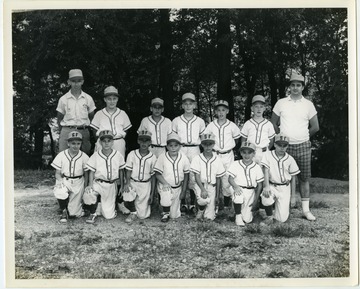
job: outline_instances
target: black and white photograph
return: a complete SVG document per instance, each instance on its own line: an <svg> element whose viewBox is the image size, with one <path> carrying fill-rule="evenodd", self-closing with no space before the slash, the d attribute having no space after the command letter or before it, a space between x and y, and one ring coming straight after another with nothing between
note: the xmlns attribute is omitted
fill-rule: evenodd
<svg viewBox="0 0 360 289"><path fill-rule="evenodd" d="M94 1L62 2L10 1L4 0L4 134L8 141L4 143L5 259L5 287L97 287L181 287L354 286L358 284L358 243L357 126L355 0L287 3L280 1L246 3L224 2L158 2Z"/></svg>

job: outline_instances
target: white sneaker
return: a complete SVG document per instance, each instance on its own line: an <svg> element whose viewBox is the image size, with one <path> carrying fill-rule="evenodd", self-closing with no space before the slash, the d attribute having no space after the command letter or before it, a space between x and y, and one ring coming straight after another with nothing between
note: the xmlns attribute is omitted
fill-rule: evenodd
<svg viewBox="0 0 360 289"><path fill-rule="evenodd" d="M136 212L134 213L130 213L130 214L125 220L126 223L131 223L137 218L137 214Z"/></svg>
<svg viewBox="0 0 360 289"><path fill-rule="evenodd" d="M242 215L240 214L238 215L236 215L235 222L237 226L245 226L245 224L242 218Z"/></svg>
<svg viewBox="0 0 360 289"><path fill-rule="evenodd" d="M311 221L315 221L316 219L316 217L309 211L305 212L303 212L304 217L308 220Z"/></svg>
<svg viewBox="0 0 360 289"><path fill-rule="evenodd" d="M203 218L204 210L198 210L197 214L196 215L196 220L202 220Z"/></svg>
<svg viewBox="0 0 360 289"><path fill-rule="evenodd" d="M118 203L118 208L121 213L125 215L126 215L130 214L130 210L127 208L126 207L124 203Z"/></svg>

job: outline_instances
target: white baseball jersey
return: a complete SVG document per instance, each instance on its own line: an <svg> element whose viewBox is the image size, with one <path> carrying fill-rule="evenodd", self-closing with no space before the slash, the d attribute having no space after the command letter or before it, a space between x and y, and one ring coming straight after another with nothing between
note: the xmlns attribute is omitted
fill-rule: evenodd
<svg viewBox="0 0 360 289"><path fill-rule="evenodd" d="M157 159L153 153L149 152L147 155L143 156L140 154L139 149L137 149L130 152L127 157L126 165L126 169L132 172L130 177L136 181L140 181L142 182L149 181L151 177L154 173L154 167Z"/></svg>
<svg viewBox="0 0 360 289"><path fill-rule="evenodd" d="M125 168L125 162L123 157L119 151L113 150L109 156L104 155L100 149L92 155L87 163L86 168L90 170L95 172L94 177L96 179L100 179L104 180L111 181L115 180L119 178L119 170Z"/></svg>
<svg viewBox="0 0 360 289"><path fill-rule="evenodd" d="M128 116L125 111L116 108L116 111L112 114L107 112L106 107L96 113L90 125L93 128L97 130L97 136L101 130L111 130L114 135L114 141L118 138L123 138L126 136L126 132L132 125Z"/></svg>
<svg viewBox="0 0 360 289"><path fill-rule="evenodd" d="M206 128L206 133L213 133L215 136L215 141L214 150L216 151L225 152L230 150L234 148L236 144L235 141L236 139L240 138L240 130L238 126L233 122L229 120L225 120L227 121L222 125L219 125L218 121L217 119L208 124Z"/></svg>
<svg viewBox="0 0 360 289"><path fill-rule="evenodd" d="M160 173L164 178L172 187L179 187L184 179L184 175L189 172L190 167L190 163L187 157L179 151L177 158L174 160L170 157L168 152L160 155L155 164L154 171Z"/></svg>
<svg viewBox="0 0 360 289"><path fill-rule="evenodd" d="M269 169L269 181L278 184L283 184L291 180L292 176L296 175L300 173L299 167L293 157L286 153L284 157L280 158L276 155L275 150L271 151L267 151L263 156L261 164L265 166L265 167Z"/></svg>
<svg viewBox="0 0 360 289"><path fill-rule="evenodd" d="M167 135L171 133L172 131L172 125L171 120L162 116L159 122L154 121L154 120L151 115L147 117L143 118L137 132L139 133L139 131L144 130L148 131L152 133L152 145L166 146L167 142Z"/></svg>
<svg viewBox="0 0 360 289"><path fill-rule="evenodd" d="M201 141L200 139L200 135L205 131L205 124L204 120L200 118L195 115L189 120L188 120L183 116L185 115L183 115L176 117L172 122L172 130L177 133L180 137L182 144L187 145L200 145Z"/></svg>
<svg viewBox="0 0 360 289"><path fill-rule="evenodd" d="M89 158L84 152L80 151L75 156L71 157L68 148L58 154L55 158L51 165L51 166L60 171L63 176L62 182L68 190L68 195L69 201L67 207L70 215L80 217L83 211L81 202L85 184L84 183L84 178L68 179L65 177L73 177L82 176L86 167L86 163L88 162ZM56 192L56 186L54 189L55 197L57 197Z"/></svg>
<svg viewBox="0 0 360 289"><path fill-rule="evenodd" d="M266 119L263 119L260 123L257 122L252 118L245 122L245 123L243 127L242 126L241 135L242 137L247 138L247 141L254 144L258 148L264 148L268 147L269 144L271 139L275 137L275 131L272 123Z"/></svg>
<svg viewBox="0 0 360 289"><path fill-rule="evenodd" d="M62 175L69 177L83 176L86 165L89 159L88 155L81 151L78 152L78 154L72 157L70 156L69 149L66 149L58 154L55 158L51 164L51 166L58 170L60 170Z"/></svg>
<svg viewBox="0 0 360 289"><path fill-rule="evenodd" d="M208 160L204 157L203 153L195 157L191 163L190 170L195 173L200 175L201 182L205 184L210 184L215 185L216 183L216 178L225 175L225 170L223 165L219 158L214 154L212 158Z"/></svg>
<svg viewBox="0 0 360 289"><path fill-rule="evenodd" d="M228 175L233 177L236 184L242 187L250 188L254 188L256 187L258 183L263 182L264 178L263 172L260 166L254 162L248 165L243 164L243 160L239 160L232 163L227 171Z"/></svg>

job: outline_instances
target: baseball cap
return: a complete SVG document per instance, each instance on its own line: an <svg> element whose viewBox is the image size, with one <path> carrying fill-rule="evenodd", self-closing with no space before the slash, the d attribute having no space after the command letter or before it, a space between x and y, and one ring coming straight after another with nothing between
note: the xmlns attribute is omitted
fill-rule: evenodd
<svg viewBox="0 0 360 289"><path fill-rule="evenodd" d="M138 134L138 139L151 140L152 133L150 131L142 130L143 131L139 131Z"/></svg>
<svg viewBox="0 0 360 289"><path fill-rule="evenodd" d="M249 142L242 142L240 149L240 151L247 149L251 149L251 150L255 151L256 149L255 145Z"/></svg>
<svg viewBox="0 0 360 289"><path fill-rule="evenodd" d="M68 141L75 140L82 140L82 134L80 132L76 131L73 131L68 134L68 139L67 139Z"/></svg>
<svg viewBox="0 0 360 289"><path fill-rule="evenodd" d="M160 98L155 98L151 100L151 105L157 104L163 106L164 106L164 101Z"/></svg>
<svg viewBox="0 0 360 289"><path fill-rule="evenodd" d="M228 108L229 106L228 102L224 100L217 100L216 102L215 100L214 106L215 108L219 106L224 106Z"/></svg>
<svg viewBox="0 0 360 289"><path fill-rule="evenodd" d="M81 70L79 69L71 69L69 72L69 79L74 79L78 78L83 79L83 74Z"/></svg>
<svg viewBox="0 0 360 289"><path fill-rule="evenodd" d="M205 133L201 135L200 134L201 143L206 142L211 142L215 143L215 135L211 133Z"/></svg>
<svg viewBox="0 0 360 289"><path fill-rule="evenodd" d="M256 102L259 102L266 103L264 96L260 95L255 95L252 99L252 104Z"/></svg>
<svg viewBox="0 0 360 289"><path fill-rule="evenodd" d="M182 101L189 100L196 101L195 95L191 93L185 93L184 95L183 93L182 100Z"/></svg>
<svg viewBox="0 0 360 289"><path fill-rule="evenodd" d="M167 143L171 141L176 141L181 144L181 142L180 138L178 134L174 132L173 132L169 134L168 133L167 139Z"/></svg>
<svg viewBox="0 0 360 289"><path fill-rule="evenodd" d="M296 73L292 73L294 74L291 74L290 80L290 84L292 81L296 81L303 82L304 84L305 80L304 76L301 75Z"/></svg>
<svg viewBox="0 0 360 289"><path fill-rule="evenodd" d="M109 130L104 130L99 132L99 136L100 140L104 140L102 139L107 138L113 139L114 137L113 133Z"/></svg>
<svg viewBox="0 0 360 289"><path fill-rule="evenodd" d="M113 86L109 86L105 88L104 93L104 97L111 96L118 96L119 98L118 90Z"/></svg>
<svg viewBox="0 0 360 289"><path fill-rule="evenodd" d="M283 134L279 133L281 134L277 134L275 137L275 143L284 143L288 144L289 142L289 138Z"/></svg>

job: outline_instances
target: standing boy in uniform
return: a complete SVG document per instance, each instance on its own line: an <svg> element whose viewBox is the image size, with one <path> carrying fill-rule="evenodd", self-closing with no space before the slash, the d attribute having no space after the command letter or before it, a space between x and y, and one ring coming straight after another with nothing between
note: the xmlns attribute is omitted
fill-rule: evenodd
<svg viewBox="0 0 360 289"><path fill-rule="evenodd" d="M234 190L233 197L234 208L236 216L235 221L236 225L241 226L245 226L244 222L249 224L253 219L253 213L257 208L258 199L262 189L262 184L264 177L261 167L253 161L254 154L256 149L254 144L247 142L241 144L240 153L243 159L233 162L228 169L229 178L229 182L233 189Z"/></svg>
<svg viewBox="0 0 360 289"><path fill-rule="evenodd" d="M106 107L96 113L90 125L96 134L96 137L98 137L100 131L106 130L110 130L114 136L113 142L114 142L113 148L121 153L125 159L125 152L126 146L125 139L127 132L131 127L132 125L128 116L126 112L118 108L117 105L119 97L118 91L114 86L110 86L105 88L104 93L104 102L106 103ZM99 140L98 139L95 150L98 151L101 147Z"/></svg>
<svg viewBox="0 0 360 289"><path fill-rule="evenodd" d="M161 115L163 114L164 108L164 101L159 98L154 98L151 102L150 110L152 113L150 116L143 118L140 125L138 129L138 133L141 131L148 131L152 133L151 145L149 149L157 158L159 155L166 152L166 147L167 135L172 132L172 127L171 120Z"/></svg>
<svg viewBox="0 0 360 289"><path fill-rule="evenodd" d="M83 74L80 69L73 69L69 71L69 76L68 83L71 87L69 91L59 99L57 109L57 116L58 126L60 130L59 143L59 152L60 152L68 148L67 138L70 132L77 129L82 135L82 145L81 150L89 156L91 148L89 126L90 122L94 115L95 104L91 96L81 90L84 82Z"/></svg>
<svg viewBox="0 0 360 289"><path fill-rule="evenodd" d="M180 199L184 198L188 184L190 163L188 159L184 154L180 152L181 144L180 137L175 133L170 133L167 138L167 152L160 155L154 167L155 174L158 181L158 190L160 197L160 203L163 211L161 221L164 222L168 222L169 218L178 218L181 216L180 207Z"/></svg>
<svg viewBox="0 0 360 289"><path fill-rule="evenodd" d="M234 162L234 154L233 149L235 148L240 137L240 130L238 126L233 122L227 119L227 115L229 112L229 106L227 101L223 100L219 100L215 102L215 111L217 118L206 126L206 133L210 133L214 134L215 138L215 143L214 150L218 156L226 170L229 168L230 164ZM228 181L228 175L225 174L221 179L222 189L222 194L224 197L224 210L227 216L231 208L231 197L232 193L230 189L230 185Z"/></svg>
<svg viewBox="0 0 360 289"><path fill-rule="evenodd" d="M82 137L81 133L77 131L69 132L67 140L69 148L59 153L51 164L56 170L55 174L56 182L54 189L54 194L58 201L62 214L60 222L66 223L69 215L79 217L83 216L82 203L82 199L84 188L88 181L88 172L84 170L89 158L84 152L80 151L80 149L82 142Z"/></svg>
<svg viewBox="0 0 360 289"><path fill-rule="evenodd" d="M88 205L90 211L90 215L86 222L91 224L95 222L96 214L98 203L98 196L101 195L101 214L107 219L111 219L116 217L115 202L118 190L118 182L120 182L120 187L123 188L123 170L125 167L125 162L123 156L119 151L112 149L114 136L111 131L106 130L99 133L100 144L103 148L100 150L95 152L90 158L86 166L90 170L89 175L89 183L85 190L83 198L85 204Z"/></svg>
<svg viewBox="0 0 360 289"><path fill-rule="evenodd" d="M265 152L273 146L275 131L272 123L263 117L263 114L266 108L265 105L265 98L261 95L255 95L252 100L252 104L251 109L253 113L252 118L246 121L241 131L241 142L247 141L254 144L256 148L254 159L255 162L260 165L261 163L263 153Z"/></svg>
<svg viewBox="0 0 360 289"><path fill-rule="evenodd" d="M290 94L288 97L278 100L273 109L273 112L271 120L277 133L281 132L283 134L289 137L289 145L287 150L288 154L294 158L300 169L299 179L300 183L300 190L303 214L306 219L312 221L316 220L315 216L311 213L309 208L310 192L309 182L311 175L311 144L310 139L315 133L319 131L319 125L317 116L317 112L312 102L302 96L302 92L304 89L304 78L302 75L292 74L290 80ZM291 200L292 206L296 203L295 194L293 194Z"/></svg>
<svg viewBox="0 0 360 289"><path fill-rule="evenodd" d="M130 152L127 157L126 166L125 181L123 192L123 197L126 205L131 213L124 222L131 223L137 218L144 219L149 217L151 212L150 206L153 200L155 188L155 178L153 170L156 162L156 156L148 150L151 144L151 132L145 131L138 131L138 140L139 148Z"/></svg>
<svg viewBox="0 0 360 289"><path fill-rule="evenodd" d="M289 140L287 136L280 134L275 136L275 150L266 152L263 157L262 162L264 169L264 180L263 191L260 196L266 212L267 216L263 223L268 224L272 224L274 219L281 222L285 222L289 216L290 202L291 192L295 193L296 184L296 180L293 176L297 175L300 171L293 157L286 153L286 150L288 146ZM273 217L273 202L275 202L275 211Z"/></svg>
<svg viewBox="0 0 360 289"><path fill-rule="evenodd" d="M182 108L184 109L184 113L180 116L176 117L172 122L172 131L179 135L182 146L181 151L184 155L188 157L190 163L194 157L200 154L200 136L205 130L205 124L204 120L194 115L194 110L196 106L196 102L195 95L191 93L185 93L182 97ZM183 196L181 203L181 209L184 213L187 211L192 214L196 213L195 212L195 196L194 189L195 181L193 173L190 173L189 189L190 193L190 204L188 207L186 204L186 192Z"/></svg>
<svg viewBox="0 0 360 289"><path fill-rule="evenodd" d="M201 220L204 216L205 219L214 220L216 216L215 213L215 206L218 201L222 176L224 176L226 172L220 159L213 151L215 143L215 135L210 133L208 133L201 135L201 144L204 150L200 155L194 157L190 169L195 175L195 190L198 206L198 211L195 219Z"/></svg>

